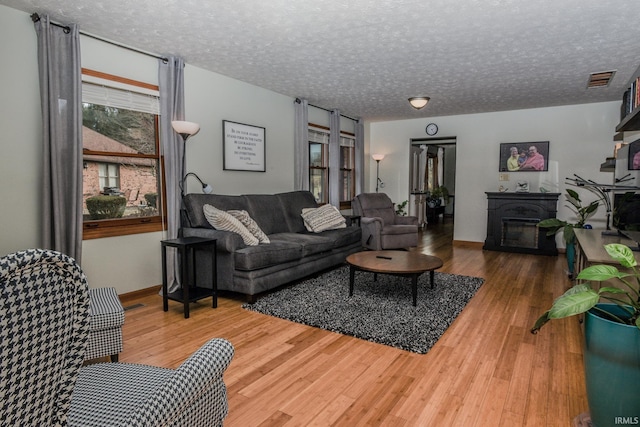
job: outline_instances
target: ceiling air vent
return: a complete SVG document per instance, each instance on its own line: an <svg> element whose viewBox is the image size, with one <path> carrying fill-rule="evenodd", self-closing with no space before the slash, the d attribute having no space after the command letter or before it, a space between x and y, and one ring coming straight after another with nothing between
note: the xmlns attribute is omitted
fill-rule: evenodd
<svg viewBox="0 0 640 427"><path fill-rule="evenodd" d="M604 87L608 86L616 72L615 70L611 71L608 71L593 73L590 74L588 83L586 88Z"/></svg>

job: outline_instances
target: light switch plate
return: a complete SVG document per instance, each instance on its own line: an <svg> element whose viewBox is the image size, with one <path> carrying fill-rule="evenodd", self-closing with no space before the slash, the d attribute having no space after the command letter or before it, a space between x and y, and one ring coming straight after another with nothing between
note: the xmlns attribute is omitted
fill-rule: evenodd
<svg viewBox="0 0 640 427"><path fill-rule="evenodd" d="M509 181L509 174L507 173L503 173L499 174L499 181Z"/></svg>

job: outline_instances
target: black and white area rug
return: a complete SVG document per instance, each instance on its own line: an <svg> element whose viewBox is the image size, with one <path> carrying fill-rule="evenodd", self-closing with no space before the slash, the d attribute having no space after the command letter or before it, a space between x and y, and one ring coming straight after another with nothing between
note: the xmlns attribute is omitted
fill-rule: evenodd
<svg viewBox="0 0 640 427"><path fill-rule="evenodd" d="M411 278L378 274L377 281L373 281L373 273L357 271L355 276L354 295L349 298L349 266L344 266L317 277L311 278L259 298L254 304L243 304L243 308L299 323L418 353L424 354L431 348L459 314L485 281L479 278L435 272L434 290L430 288L428 272L419 277L417 307L412 306Z"/></svg>

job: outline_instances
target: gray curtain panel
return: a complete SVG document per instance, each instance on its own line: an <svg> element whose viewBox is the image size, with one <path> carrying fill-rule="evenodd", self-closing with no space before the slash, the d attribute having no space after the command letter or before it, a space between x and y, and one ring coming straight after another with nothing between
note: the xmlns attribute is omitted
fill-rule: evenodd
<svg viewBox="0 0 640 427"><path fill-rule="evenodd" d="M358 119L355 125L355 194L357 195L364 192L364 125L362 119Z"/></svg>
<svg viewBox="0 0 640 427"><path fill-rule="evenodd" d="M65 28L51 24L48 15L43 15L35 23L35 29L37 34L38 60L43 128L42 241L43 248L56 250L70 256L80 263L82 246L82 190L82 106L80 49L79 32L76 25L70 25Z"/></svg>
<svg viewBox="0 0 640 427"><path fill-rule="evenodd" d="M159 58L160 122L159 126L160 132L161 149L163 153L166 188L167 224L167 239L177 238L180 227L180 211L182 204L180 188L180 182L184 174L182 167L182 158L184 147L183 139L173 130L171 123L174 120L184 120L184 61L180 58L170 57L166 61ZM167 279L169 292L175 292L179 287L178 258L175 250L168 250L167 255Z"/></svg>
<svg viewBox="0 0 640 427"><path fill-rule="evenodd" d="M295 113L294 146L294 190L309 190L309 158L308 123L308 101L303 99L296 99L294 102Z"/></svg>
<svg viewBox="0 0 640 427"><path fill-rule="evenodd" d="M338 109L331 110L330 119L329 159L329 203L334 206L339 208L340 204L340 132L340 113Z"/></svg>

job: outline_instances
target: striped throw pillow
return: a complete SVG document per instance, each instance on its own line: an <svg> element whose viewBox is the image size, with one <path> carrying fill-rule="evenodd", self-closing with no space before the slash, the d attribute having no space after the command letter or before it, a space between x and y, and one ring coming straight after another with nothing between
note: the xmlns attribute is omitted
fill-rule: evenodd
<svg viewBox="0 0 640 427"><path fill-rule="evenodd" d="M247 211L243 210L228 210L227 212L242 223L246 227L248 231L252 234L258 239L259 243L270 243L270 239L268 237L259 226L248 213Z"/></svg>
<svg viewBox="0 0 640 427"><path fill-rule="evenodd" d="M253 235L241 222L228 213L218 209L210 205L206 204L203 207L204 214L207 220L215 229L237 233L241 236L244 243L248 246L255 246L259 244L258 238Z"/></svg>
<svg viewBox="0 0 640 427"><path fill-rule="evenodd" d="M312 232L317 233L327 230L343 228L346 228L346 220L340 213L337 208L330 204L326 204L318 208L303 208L301 215L304 221L305 226L307 230Z"/></svg>

